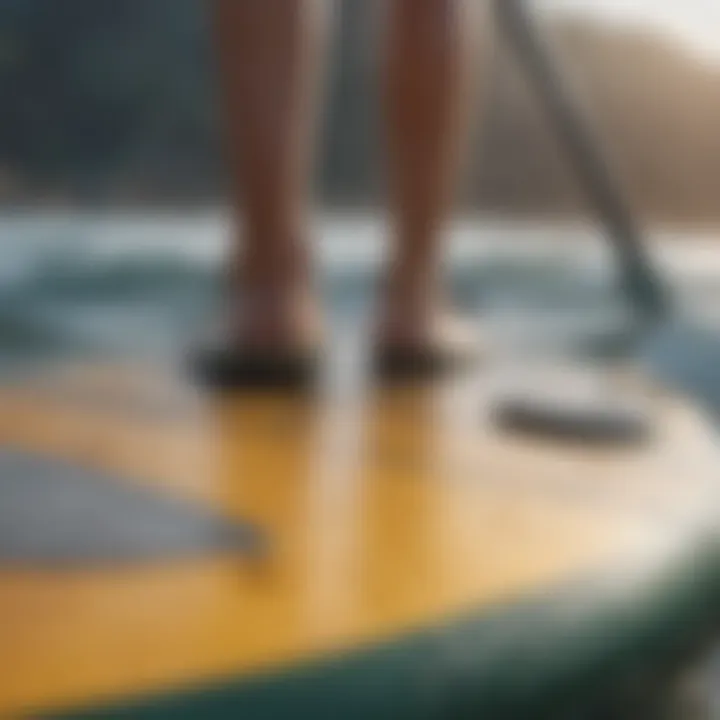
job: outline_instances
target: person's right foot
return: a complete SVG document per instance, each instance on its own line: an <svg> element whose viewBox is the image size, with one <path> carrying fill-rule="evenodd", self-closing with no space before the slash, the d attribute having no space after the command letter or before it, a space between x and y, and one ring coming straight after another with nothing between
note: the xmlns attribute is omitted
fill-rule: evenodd
<svg viewBox="0 0 720 720"><path fill-rule="evenodd" d="M232 309L224 331L228 345L232 346L238 353L242 353L271 356L275 354L289 355L293 353L305 353L309 350L315 350L321 341L322 325L316 303L309 288L291 292L284 289L274 291L265 289L260 292L246 292L237 309Z"/></svg>
<svg viewBox="0 0 720 720"><path fill-rule="evenodd" d="M322 330L319 312L309 287L291 291L284 287L273 290L266 287L253 293L251 286L243 290L242 299L230 306L230 313L224 320L209 345L198 353L194 363L196 373L205 384L223 389L266 387L292 387L309 385L314 381L320 362L319 358Z"/></svg>
<svg viewBox="0 0 720 720"><path fill-rule="evenodd" d="M390 296L383 306L374 339L374 363L376 372L382 377L399 378L428 377L467 366L480 359L482 351L478 330L473 322L442 310L442 304L420 294L418 301Z"/></svg>

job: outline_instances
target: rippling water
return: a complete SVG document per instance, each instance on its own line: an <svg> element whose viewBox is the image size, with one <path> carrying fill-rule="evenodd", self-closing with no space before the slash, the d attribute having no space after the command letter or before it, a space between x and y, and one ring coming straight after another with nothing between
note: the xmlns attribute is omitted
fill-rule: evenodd
<svg viewBox="0 0 720 720"><path fill-rule="evenodd" d="M36 361L94 353L146 355L179 353L216 313L221 263L229 226L223 214L206 214L155 216L66 214L62 215L7 214L0 217L0 357L5 368ZM614 265L601 238L592 228L576 225L475 221L458 222L449 234L448 265L453 291L464 306L505 337L519 336L538 349L583 336L589 327L615 326L626 313L614 283ZM332 217L319 220L316 234L317 280L332 322L347 324L366 312L385 252L384 229L379 219L364 217ZM653 240L656 257L692 313L720 326L720 236L658 233Z"/></svg>

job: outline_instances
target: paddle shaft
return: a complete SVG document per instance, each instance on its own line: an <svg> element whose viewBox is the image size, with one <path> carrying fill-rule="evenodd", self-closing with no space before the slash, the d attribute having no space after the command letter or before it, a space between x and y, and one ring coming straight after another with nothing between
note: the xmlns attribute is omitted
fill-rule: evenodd
<svg viewBox="0 0 720 720"><path fill-rule="evenodd" d="M647 243L626 199L620 190L598 141L575 100L568 90L550 50L545 43L523 0L495 0L495 10L498 22L530 81L566 151L573 168L598 216L605 226L621 267L623 289L632 303L645 315L656 317L664 315L669 311L669 300L664 286L647 252Z"/></svg>

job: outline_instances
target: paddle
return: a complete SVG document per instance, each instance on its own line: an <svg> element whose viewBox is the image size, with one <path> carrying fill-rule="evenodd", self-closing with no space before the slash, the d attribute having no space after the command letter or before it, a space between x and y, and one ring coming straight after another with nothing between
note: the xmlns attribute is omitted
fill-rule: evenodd
<svg viewBox="0 0 720 720"><path fill-rule="evenodd" d="M697 398L720 419L720 338L716 333L693 322L675 308L670 293L653 264L645 237L608 164L599 142L565 82L549 46L523 0L495 0L494 6L498 23L544 108L583 188L605 228L619 261L622 288L642 322L630 351L642 359L656 378Z"/></svg>
<svg viewBox="0 0 720 720"><path fill-rule="evenodd" d="M668 312L669 298L643 242L642 233L612 174L598 141L562 78L559 68L523 0L496 0L495 7L498 22L543 106L591 203L608 232L608 239L612 243L620 261L623 287L632 303L649 317L656 318Z"/></svg>

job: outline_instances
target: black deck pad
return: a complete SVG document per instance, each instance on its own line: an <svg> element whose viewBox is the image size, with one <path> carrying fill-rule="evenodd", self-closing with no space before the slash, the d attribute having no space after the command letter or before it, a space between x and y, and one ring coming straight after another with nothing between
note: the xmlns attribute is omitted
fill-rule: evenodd
<svg viewBox="0 0 720 720"><path fill-rule="evenodd" d="M160 561L215 554L255 555L263 551L263 534L251 525L225 518L203 507L50 458L13 451L0 451L0 567L41 568L57 569Z"/></svg>
<svg viewBox="0 0 720 720"><path fill-rule="evenodd" d="M565 402L561 400L551 401L519 397L505 400L496 408L495 421L505 431L565 442L589 445L636 445L648 441L653 435L653 424L650 418L640 410L617 405Z"/></svg>
<svg viewBox="0 0 720 720"><path fill-rule="evenodd" d="M303 391L312 390L317 384L321 362L317 352L278 355L246 353L221 346L204 348L192 354L190 361L191 373L202 385L218 392L224 392L240 390L284 390Z"/></svg>

